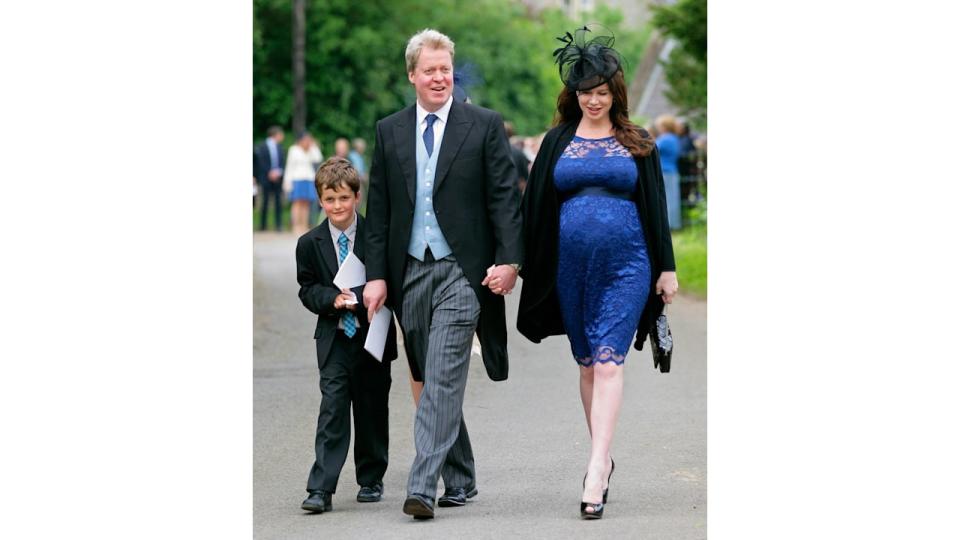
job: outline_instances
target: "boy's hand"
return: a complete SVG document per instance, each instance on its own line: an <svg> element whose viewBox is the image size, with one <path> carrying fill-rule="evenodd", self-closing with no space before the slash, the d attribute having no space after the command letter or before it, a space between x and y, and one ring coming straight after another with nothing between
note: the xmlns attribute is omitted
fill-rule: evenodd
<svg viewBox="0 0 960 540"><path fill-rule="evenodd" d="M334 304L334 309L344 309L355 310L357 303L350 303L354 300L354 296L350 291L339 294L335 299Z"/></svg>
<svg viewBox="0 0 960 540"><path fill-rule="evenodd" d="M359 303L354 292L349 289L341 289L341 291L347 298L345 308L351 311L356 311L357 307Z"/></svg>
<svg viewBox="0 0 960 540"><path fill-rule="evenodd" d="M372 321L376 312L384 305L387 295L387 289L385 280L379 279L367 282L364 288L363 295L363 303L367 306L368 314L368 321Z"/></svg>

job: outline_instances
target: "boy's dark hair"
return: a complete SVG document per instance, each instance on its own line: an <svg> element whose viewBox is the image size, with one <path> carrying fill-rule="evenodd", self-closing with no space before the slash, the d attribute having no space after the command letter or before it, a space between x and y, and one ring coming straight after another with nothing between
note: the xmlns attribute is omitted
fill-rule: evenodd
<svg viewBox="0 0 960 540"><path fill-rule="evenodd" d="M315 187L318 194L322 199L322 189L330 189L335 191L340 188L345 186L350 188L355 195L359 193L360 187L359 175L349 160L340 157L334 156L325 161L318 169L315 178Z"/></svg>

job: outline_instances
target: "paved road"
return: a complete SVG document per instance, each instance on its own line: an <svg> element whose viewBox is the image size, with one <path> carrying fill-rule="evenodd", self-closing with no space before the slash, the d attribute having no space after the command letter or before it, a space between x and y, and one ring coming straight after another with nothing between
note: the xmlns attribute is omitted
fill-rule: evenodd
<svg viewBox="0 0 960 540"><path fill-rule="evenodd" d="M253 517L254 539L386 538L587 538L702 539L707 537L706 303L680 297L668 311L677 346L671 374L655 372L648 350L628 353L624 402L612 451L618 465L611 481L609 505L602 520L586 522L579 519L580 486L590 448L578 394L577 372L565 337L553 337L536 346L515 332L518 291L506 298L511 369L507 382L490 382L478 357L471 364L464 409L476 455L479 495L463 508L437 510L437 519L420 523L401 513L406 476L413 458L412 424L414 409L408 385L408 369L403 356L392 365L393 385L390 397L390 465L385 477L385 498L379 503L357 504L352 456L343 469L331 514L309 515L300 510L307 473L312 462L314 430L320 397L312 332L315 320L298 302L294 255L296 240L291 234L260 233L254 236L253 473Z"/></svg>

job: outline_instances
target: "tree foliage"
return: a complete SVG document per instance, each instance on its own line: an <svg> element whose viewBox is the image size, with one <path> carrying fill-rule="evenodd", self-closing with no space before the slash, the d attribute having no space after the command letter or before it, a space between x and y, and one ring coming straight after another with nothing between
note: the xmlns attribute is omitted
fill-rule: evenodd
<svg viewBox="0 0 960 540"><path fill-rule="evenodd" d="M550 126L561 85L551 53L558 43L554 38L576 26L558 10L546 10L536 17L530 17L522 3L506 0L434 0L428 3L420 0L329 0L306 3L306 126L321 142L325 156L331 153L334 138L361 136L372 142L376 121L416 101L414 91L407 79L404 58L405 43L414 32L430 27L450 35L456 44L455 67L471 65L481 81L468 90L473 103L499 111L522 134L540 133ZM254 134L260 139L269 125L290 126L292 103L291 32L292 23L291 0L254 0L253 63L254 87L253 98ZM622 17L617 10L597 10L595 16L617 34L617 49L638 63L645 38L621 29Z"/></svg>
<svg viewBox="0 0 960 540"><path fill-rule="evenodd" d="M707 105L707 0L678 0L675 4L654 6L653 24L665 34L674 37L679 44L671 53L665 67L665 75L670 87L666 97L696 123L701 125L705 122Z"/></svg>

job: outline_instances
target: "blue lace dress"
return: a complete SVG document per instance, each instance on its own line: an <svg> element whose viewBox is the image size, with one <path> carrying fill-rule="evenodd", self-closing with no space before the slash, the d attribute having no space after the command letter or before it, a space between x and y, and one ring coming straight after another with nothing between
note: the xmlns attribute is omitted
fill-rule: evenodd
<svg viewBox="0 0 960 540"><path fill-rule="evenodd" d="M587 139L575 136L563 152L554 169L554 182L562 201L560 212L558 267L556 287L562 318L576 362L583 366L611 362L621 365L632 342L649 292L651 271L644 234L635 203L596 191L576 193L583 188L598 187L621 193L631 193L636 189L637 169L633 157L614 137Z"/></svg>

